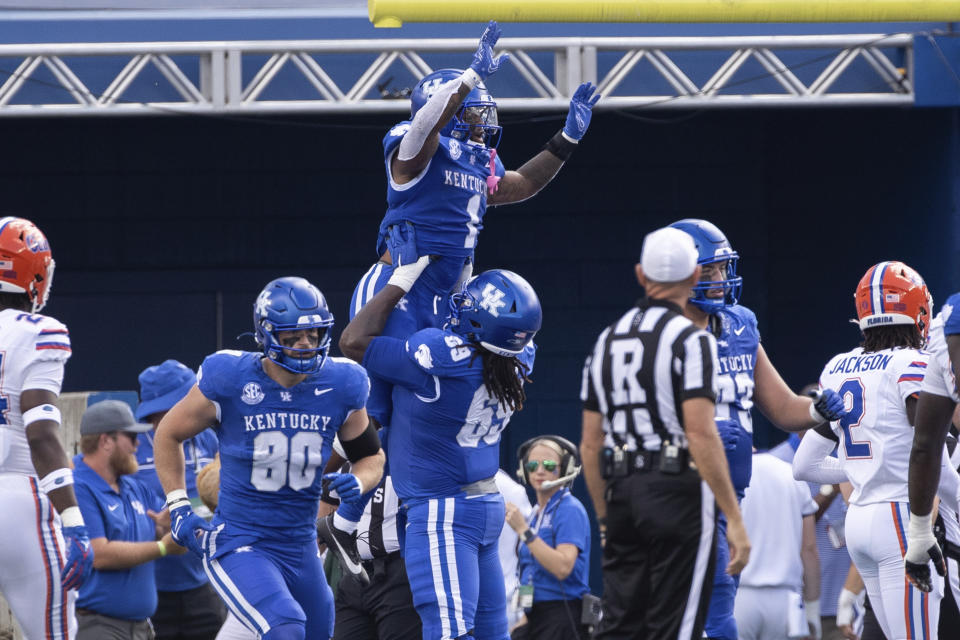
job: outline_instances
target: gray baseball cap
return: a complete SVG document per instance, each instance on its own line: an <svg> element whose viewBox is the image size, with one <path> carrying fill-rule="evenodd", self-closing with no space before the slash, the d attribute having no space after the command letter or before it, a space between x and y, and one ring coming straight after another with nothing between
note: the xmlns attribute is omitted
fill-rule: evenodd
<svg viewBox="0 0 960 640"><path fill-rule="evenodd" d="M137 423L131 409L127 403L117 400L104 400L88 407L82 416L80 430L81 435L89 435L119 431L138 433L146 432L152 429L152 424Z"/></svg>

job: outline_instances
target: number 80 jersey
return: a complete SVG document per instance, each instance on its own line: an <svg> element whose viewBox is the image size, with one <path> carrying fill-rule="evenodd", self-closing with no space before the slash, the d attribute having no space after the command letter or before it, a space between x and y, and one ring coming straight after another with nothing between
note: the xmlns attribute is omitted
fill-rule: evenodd
<svg viewBox="0 0 960 640"><path fill-rule="evenodd" d="M262 537L305 541L315 536L315 522L321 490L321 476L339 428L351 413L364 408L369 392L369 381L362 367L344 358L327 358L321 370L290 389L281 386L263 371L260 352L222 351L205 358L198 374L198 387L202 394L216 405L219 423L214 428L219 440L222 470L218 515L234 529Z"/></svg>
<svg viewBox="0 0 960 640"><path fill-rule="evenodd" d="M820 387L833 389L843 398L848 414L830 425L839 438L839 459L854 489L849 502L860 505L882 502L908 502L907 486L909 458L913 440L913 429L907 418L905 403L908 398L920 392L929 356L926 352L908 348L887 349L875 352L864 352L861 347L838 355L826 364L820 378Z"/></svg>

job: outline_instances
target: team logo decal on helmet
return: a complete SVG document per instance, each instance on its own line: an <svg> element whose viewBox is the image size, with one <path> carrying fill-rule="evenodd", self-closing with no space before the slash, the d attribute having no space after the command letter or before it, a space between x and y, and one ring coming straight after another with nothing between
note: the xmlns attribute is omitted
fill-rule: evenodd
<svg viewBox="0 0 960 640"><path fill-rule="evenodd" d="M331 329L335 320L327 306L324 296L314 285L301 277L283 277L268 283L254 303L254 321L256 342L262 347L265 356L287 370L296 373L313 373L320 369L328 354L331 341ZM318 330L319 341L316 348L304 349L284 348L277 337L279 332L313 328Z"/></svg>
<svg viewBox="0 0 960 640"><path fill-rule="evenodd" d="M31 302L31 312L36 313L42 310L48 299L53 279L55 264L49 244L43 233L30 220L14 217L5 217L0 220L0 292L26 294Z"/></svg>
<svg viewBox="0 0 960 640"><path fill-rule="evenodd" d="M477 128L482 129L485 146L493 149L498 145L502 129L499 125L496 103L481 81L467 96L458 112L440 131L441 135L465 141L470 139L472 129ZM447 68L435 71L422 78L411 94L411 118L415 115L438 89L448 82L459 80L464 70Z"/></svg>
<svg viewBox="0 0 960 640"><path fill-rule="evenodd" d="M692 237L698 252L698 265L721 263L723 275L719 280L701 280L693 289L694 295L689 301L706 313L712 314L727 306L732 306L738 303L742 288L742 278L736 274L740 255L733 250L725 235L713 224L708 221L700 219L684 219L669 225L687 233ZM724 295L720 296L716 293L722 290Z"/></svg>
<svg viewBox="0 0 960 640"><path fill-rule="evenodd" d="M541 326L542 312L539 300L531 285L519 275L511 271L495 269L483 273L467 281L458 293L451 296L448 327L471 342L477 343L494 353L503 356L513 356L521 353L526 345L530 343Z"/></svg>
<svg viewBox="0 0 960 640"><path fill-rule="evenodd" d="M859 326L863 330L876 327L903 324L916 326L924 340L927 336L933 303L931 295L921 276L913 269L900 261L885 261L870 267L861 279L854 294Z"/></svg>

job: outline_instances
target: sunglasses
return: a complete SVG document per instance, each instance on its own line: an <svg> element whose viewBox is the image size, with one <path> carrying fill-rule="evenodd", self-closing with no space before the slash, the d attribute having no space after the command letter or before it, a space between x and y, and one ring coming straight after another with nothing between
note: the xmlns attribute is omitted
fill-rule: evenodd
<svg viewBox="0 0 960 640"><path fill-rule="evenodd" d="M528 472L535 472L541 464L546 472L555 472L558 467L558 461L546 459L541 461L535 460L529 460L525 463L525 467Z"/></svg>
<svg viewBox="0 0 960 640"><path fill-rule="evenodd" d="M136 444L138 441L138 434L133 432L119 431L113 435L115 440L121 435L122 435L128 438L132 444Z"/></svg>

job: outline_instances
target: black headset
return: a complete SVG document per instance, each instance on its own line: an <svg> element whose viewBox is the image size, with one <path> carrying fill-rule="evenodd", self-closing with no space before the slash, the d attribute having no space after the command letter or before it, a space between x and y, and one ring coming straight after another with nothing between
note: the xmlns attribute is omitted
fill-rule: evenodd
<svg viewBox="0 0 960 640"><path fill-rule="evenodd" d="M560 447L563 452L559 461L560 478L565 484L574 480L581 470L579 450L572 442L560 436L552 435L539 435L522 442L517 451L518 467L516 473L517 477L521 484L529 485L529 474L525 467L526 458L530 450L535 443L545 440L553 443Z"/></svg>

